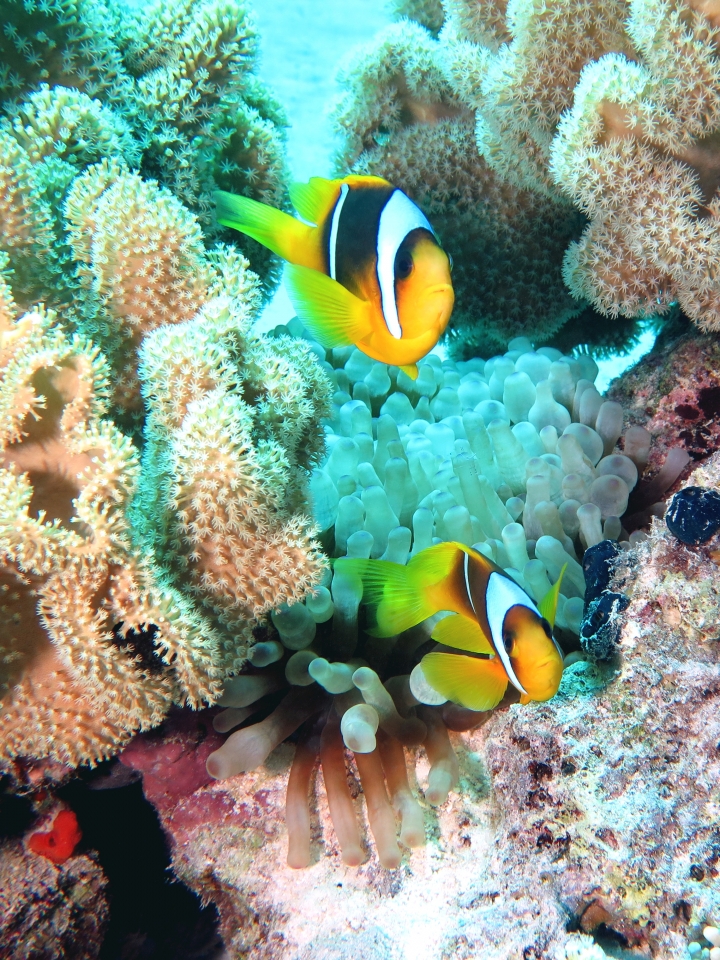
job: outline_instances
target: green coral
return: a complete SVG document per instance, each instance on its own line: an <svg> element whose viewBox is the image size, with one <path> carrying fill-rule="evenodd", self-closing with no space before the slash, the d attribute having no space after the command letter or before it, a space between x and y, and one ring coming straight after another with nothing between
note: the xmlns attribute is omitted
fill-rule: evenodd
<svg viewBox="0 0 720 960"><path fill-rule="evenodd" d="M277 206L286 205L284 142L285 117L276 101L253 73L257 47L257 35L246 6L233 0L195 0L180 6L162 1L146 7L126 7L121 0L100 3L68 0L38 4L30 0L13 0L7 7L7 20L0 44L0 115L6 114L2 125L26 151L30 162L36 165L51 155L82 167L106 158L122 158L132 168L170 190L198 219L206 240L232 239L249 258L267 294L279 278L277 262L267 250L248 238L231 237L214 220L213 192L220 187Z"/></svg>
<svg viewBox="0 0 720 960"><path fill-rule="evenodd" d="M325 449L321 421L329 409L330 386L311 348L286 338L265 340L250 329L278 269L268 252L247 241L257 276L238 246L224 244L210 213L214 188L222 186L282 207L284 163L281 110L252 73L257 38L245 6L221 0L127 10L119 3L35 2L10 3L6 28L0 39L0 334L0 398L16 429L5 448L4 485L17 494L3 498L0 565L2 631L15 667L2 692L3 758L26 754L74 763L110 756L133 732L157 723L173 702L198 707L219 697L222 678L242 664L255 627L273 607L299 600L321 577L324 562L308 516L307 475ZM71 549L44 565L23 561L56 540L70 537ZM50 348L50 335L68 346L62 356Z"/></svg>

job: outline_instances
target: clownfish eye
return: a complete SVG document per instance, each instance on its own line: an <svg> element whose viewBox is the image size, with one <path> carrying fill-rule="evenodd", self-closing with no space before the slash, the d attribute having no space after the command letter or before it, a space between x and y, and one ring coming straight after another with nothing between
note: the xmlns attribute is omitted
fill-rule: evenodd
<svg viewBox="0 0 720 960"><path fill-rule="evenodd" d="M552 629L547 619L543 618L541 620L541 625L548 638L552 640Z"/></svg>
<svg viewBox="0 0 720 960"><path fill-rule="evenodd" d="M410 276L414 266L412 258L410 254L403 252L398 252L395 262L394 268L395 278L399 280L403 280Z"/></svg>
<svg viewBox="0 0 720 960"><path fill-rule="evenodd" d="M515 635L513 631L505 630L502 635L503 644L505 649L508 653L511 653L515 639Z"/></svg>

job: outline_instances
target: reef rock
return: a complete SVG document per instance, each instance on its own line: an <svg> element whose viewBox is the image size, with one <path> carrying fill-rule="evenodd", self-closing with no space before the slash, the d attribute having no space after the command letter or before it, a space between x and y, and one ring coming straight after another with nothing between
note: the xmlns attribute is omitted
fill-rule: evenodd
<svg viewBox="0 0 720 960"><path fill-rule="evenodd" d="M213 783L204 771L204 760L218 740L201 715L180 714L164 734L140 735L124 753L123 761L146 771L145 786L171 839L175 873L205 898L217 903L225 945L232 957L331 960L361 956L371 958L546 958L552 960L607 954L679 960L703 924L720 919L720 825L716 786L720 772L720 698L718 536L699 547L685 547L656 519L650 538L624 555L613 584L631 597L615 663L600 667L582 659L567 667L559 694L550 703L500 707L474 732L452 735L460 758L461 782L444 807L426 810L427 846L407 854L398 871L382 870L373 852L359 869L342 865L321 782L313 815L314 863L299 872L286 866L287 838L283 818L285 790L293 746L283 743L259 770ZM717 488L720 475L720 454L693 473L690 483ZM418 751L415 788L422 794L428 762ZM349 774L359 814L365 817L359 782Z"/></svg>
<svg viewBox="0 0 720 960"><path fill-rule="evenodd" d="M72 856L61 864L55 864L50 859L26 851L21 840L13 840L0 845L0 959L5 960L64 960L71 957L75 960L94 960L99 954L109 915L106 893L106 879L100 866L92 857L84 854Z"/></svg>

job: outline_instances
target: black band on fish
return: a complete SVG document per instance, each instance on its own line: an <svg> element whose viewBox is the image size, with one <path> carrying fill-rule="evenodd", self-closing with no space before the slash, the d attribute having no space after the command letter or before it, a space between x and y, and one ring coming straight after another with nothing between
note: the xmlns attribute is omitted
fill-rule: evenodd
<svg viewBox="0 0 720 960"><path fill-rule="evenodd" d="M375 274L375 265L377 245L377 236L381 214L394 188L384 183L374 184L350 185L345 195L339 198L332 215L326 222L325 235L326 248L328 252L328 271L332 277L357 296L365 299L366 295L359 286L360 277ZM335 275L330 273L330 265L334 262Z"/></svg>

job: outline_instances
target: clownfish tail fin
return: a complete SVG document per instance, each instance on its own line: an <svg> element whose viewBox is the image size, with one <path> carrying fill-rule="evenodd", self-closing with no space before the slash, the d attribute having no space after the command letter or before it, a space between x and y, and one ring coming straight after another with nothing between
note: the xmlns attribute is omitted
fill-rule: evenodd
<svg viewBox="0 0 720 960"><path fill-rule="evenodd" d="M252 238L286 260L293 261L302 257L302 251L310 245L311 232L315 229L287 214L270 206L248 198L217 190L215 194L217 220L220 224L237 230Z"/></svg>
<svg viewBox="0 0 720 960"><path fill-rule="evenodd" d="M369 302L360 299L338 282L320 271L295 264L288 264L285 271L285 280L288 294L299 319L314 338L324 347L348 346L359 342L371 332L371 308Z"/></svg>
<svg viewBox="0 0 720 960"><path fill-rule="evenodd" d="M376 626L368 632L375 636L386 637L393 636L406 630L437 612L424 594L421 578L409 567L387 561L352 558L340 558L334 564L335 570L340 574L360 577L363 584L363 601L375 609Z"/></svg>
<svg viewBox="0 0 720 960"><path fill-rule="evenodd" d="M558 602L562 580L567 567L567 562L561 569L558 579L539 604L538 608L541 614L549 623L552 629L555 625Z"/></svg>

